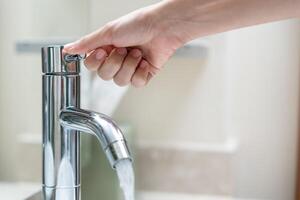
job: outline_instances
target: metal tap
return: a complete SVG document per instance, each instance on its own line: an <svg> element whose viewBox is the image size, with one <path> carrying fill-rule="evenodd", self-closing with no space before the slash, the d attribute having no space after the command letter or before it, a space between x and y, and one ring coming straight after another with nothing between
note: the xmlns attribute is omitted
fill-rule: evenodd
<svg viewBox="0 0 300 200"><path fill-rule="evenodd" d="M44 200L80 200L80 134L85 133L94 135L100 143L112 168L114 168L117 162L123 159L131 159L131 157L124 137L121 131L112 119L102 114L90 111L80 109L80 60L84 58L79 55L69 55L63 52L63 46L48 46L42 48L43 95L43 186L42 195Z"/></svg>

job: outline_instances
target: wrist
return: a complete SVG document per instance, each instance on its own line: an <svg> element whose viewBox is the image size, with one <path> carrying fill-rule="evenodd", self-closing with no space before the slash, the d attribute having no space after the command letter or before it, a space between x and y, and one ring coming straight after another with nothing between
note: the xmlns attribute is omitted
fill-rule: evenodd
<svg viewBox="0 0 300 200"><path fill-rule="evenodd" d="M156 4L147 7L145 15L146 21L150 23L154 34L156 37L165 38L165 40L172 41L172 44L174 44L174 48L178 48L184 45L184 44L190 40L185 39L181 33L180 28L176 22L176 20L172 20L174 17L174 10L172 10L173 2L168 0L166 1L162 1Z"/></svg>
<svg viewBox="0 0 300 200"><path fill-rule="evenodd" d="M197 12L197 9L194 4L194 0L165 0L150 7L148 14L149 18L151 18L153 28L157 31L157 34L161 34L167 35L175 40L179 46L181 46L190 41L198 37L199 37L200 33L196 32L200 29L196 29L195 24L195 12Z"/></svg>

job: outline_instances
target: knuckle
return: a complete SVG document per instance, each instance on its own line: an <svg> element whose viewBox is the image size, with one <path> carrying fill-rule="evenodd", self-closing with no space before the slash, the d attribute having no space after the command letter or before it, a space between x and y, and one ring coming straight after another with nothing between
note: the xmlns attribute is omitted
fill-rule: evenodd
<svg viewBox="0 0 300 200"><path fill-rule="evenodd" d="M136 77L133 77L131 83L134 87L138 88L142 87L146 85L146 81L144 79Z"/></svg>
<svg viewBox="0 0 300 200"><path fill-rule="evenodd" d="M127 58L127 61L126 59L127 62L124 62L124 66L125 64L126 66L129 70L133 70L137 68L138 66L139 60L132 58Z"/></svg>
<svg viewBox="0 0 300 200"><path fill-rule="evenodd" d="M122 87L128 85L129 83L130 82L126 80L118 77L115 77L114 80L114 82L118 85Z"/></svg>
<svg viewBox="0 0 300 200"><path fill-rule="evenodd" d="M87 37L81 37L83 38L79 39L78 45L80 48L84 48L85 47L88 40Z"/></svg>
<svg viewBox="0 0 300 200"><path fill-rule="evenodd" d="M99 69L97 73L100 78L106 81L108 81L112 79L112 76L108 73L103 72L100 68L100 71Z"/></svg>
<svg viewBox="0 0 300 200"><path fill-rule="evenodd" d="M84 62L84 66L89 70L94 71L100 66L96 64L98 63L96 63L91 59L86 59Z"/></svg>
<svg viewBox="0 0 300 200"><path fill-rule="evenodd" d="M114 66L112 67L117 66L118 66L122 64L123 60L123 56L122 58L115 50L114 53L113 51L111 55L109 55L109 57L107 59L106 63L109 65Z"/></svg>
<svg viewBox="0 0 300 200"><path fill-rule="evenodd" d="M106 39L107 40L109 40L112 45L113 40L114 28L115 30L114 26L115 27L113 20L112 22L109 22L105 25L104 26L102 30L101 29L102 35L102 37Z"/></svg>
<svg viewBox="0 0 300 200"><path fill-rule="evenodd" d="M107 63L107 66L108 64L110 68L118 68L116 67L121 66L121 61L112 57L111 57Z"/></svg>
<svg viewBox="0 0 300 200"><path fill-rule="evenodd" d="M84 62L84 64L87 68L91 67L91 63L90 59L86 59Z"/></svg>
<svg viewBox="0 0 300 200"><path fill-rule="evenodd" d="M132 87L133 86L136 88L140 88L145 86L145 83L140 83L136 82L138 83L132 83Z"/></svg>

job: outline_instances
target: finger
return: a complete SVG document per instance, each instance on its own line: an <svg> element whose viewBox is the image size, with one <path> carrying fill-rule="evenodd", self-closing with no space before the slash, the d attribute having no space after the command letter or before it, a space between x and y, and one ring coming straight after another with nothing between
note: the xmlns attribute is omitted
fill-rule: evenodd
<svg viewBox="0 0 300 200"><path fill-rule="evenodd" d="M105 59L108 55L106 51L100 47L93 52L85 59L84 63L87 68L88 69L92 71L96 71L102 64L105 60Z"/></svg>
<svg viewBox="0 0 300 200"><path fill-rule="evenodd" d="M132 85L135 87L140 87L145 86L152 77L154 75L151 72L151 68L152 68L151 64L149 64L146 60L142 60L136 71L133 76L131 80Z"/></svg>
<svg viewBox="0 0 300 200"><path fill-rule="evenodd" d="M107 52L108 56L115 47L111 45L106 45L108 46L102 46L101 48L105 50Z"/></svg>
<svg viewBox="0 0 300 200"><path fill-rule="evenodd" d="M87 68L92 71L96 71L99 67L100 66L101 66L105 59L110 53L114 47L110 45L106 46L104 46L100 48L97 49L88 55L84 62ZM104 52L103 52L102 50L104 50ZM103 56L104 58L101 57ZM102 54L104 53L104 55Z"/></svg>
<svg viewBox="0 0 300 200"><path fill-rule="evenodd" d="M68 53L75 54L81 54L89 52L97 48L105 45L110 45L111 43L111 30L110 26L107 25L100 29L91 33L92 34L87 35L76 41L72 43L70 43L64 46L64 51Z"/></svg>
<svg viewBox="0 0 300 200"><path fill-rule="evenodd" d="M119 70L121 68L123 61L127 54L127 52L126 48L116 48L112 50L110 54L106 59L102 66L98 68L98 75L104 80L108 80L112 79Z"/></svg>
<svg viewBox="0 0 300 200"><path fill-rule="evenodd" d="M142 52L138 49L132 49L126 57L121 68L114 77L114 81L117 85L122 86L128 85L130 82L132 77L135 72L136 68L141 60L142 58Z"/></svg>

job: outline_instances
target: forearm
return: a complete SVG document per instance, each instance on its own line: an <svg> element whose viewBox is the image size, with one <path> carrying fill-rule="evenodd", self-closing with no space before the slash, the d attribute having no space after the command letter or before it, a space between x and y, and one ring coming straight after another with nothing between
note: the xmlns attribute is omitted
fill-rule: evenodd
<svg viewBox="0 0 300 200"><path fill-rule="evenodd" d="M212 34L231 30L244 27L268 22L292 18L300 17L300 0L166 0L157 5L156 9L157 9L156 13L160 13L156 19L161 21L158 23L161 29L165 30L172 29L172 32L177 32L178 36L179 37L186 42L195 38Z"/></svg>

